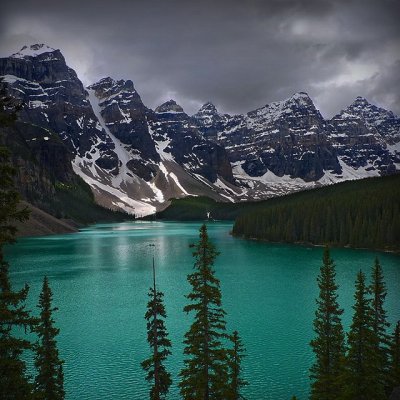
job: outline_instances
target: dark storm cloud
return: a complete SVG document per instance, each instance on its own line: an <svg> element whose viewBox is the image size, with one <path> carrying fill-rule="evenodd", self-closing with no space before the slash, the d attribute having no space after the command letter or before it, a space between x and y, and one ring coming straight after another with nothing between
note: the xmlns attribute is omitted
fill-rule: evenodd
<svg viewBox="0 0 400 400"><path fill-rule="evenodd" d="M330 116L349 104L358 95L400 114L399 92L400 30L398 22L399 6L398 0L246 0L207 0L196 2L175 0L117 1L73 1L63 2L34 0L17 2L8 1L2 6L1 37L0 50L3 56L16 51L25 44L39 41L61 49L69 65L75 69L86 85L107 75L117 78L132 79L145 104L153 108L163 101L174 98L191 114L205 101L213 101L221 111L233 113L245 112L273 101L283 99L298 91L307 91L324 114Z"/></svg>

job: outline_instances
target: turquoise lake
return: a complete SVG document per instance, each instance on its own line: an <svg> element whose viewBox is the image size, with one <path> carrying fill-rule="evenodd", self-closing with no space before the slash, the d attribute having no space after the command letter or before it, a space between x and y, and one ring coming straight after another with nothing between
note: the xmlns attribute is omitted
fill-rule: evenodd
<svg viewBox="0 0 400 400"><path fill-rule="evenodd" d="M65 360L65 383L68 400L126 399L143 400L148 398L148 389L140 363L149 354L144 316L147 302L147 293L152 281L151 261L154 251L158 286L165 294L165 303L168 316L166 323L173 346L173 354L169 359L168 366L174 381L168 399L179 399L177 375L182 366L182 339L192 320L182 310L186 302L185 295L191 290L185 278L193 269L193 258L188 245L197 241L200 222L187 223L169 222L133 222L129 223L94 225L74 234L22 239L6 250L6 258L9 262L13 288L21 288L26 281L30 286L29 307L37 313L36 306L44 275L48 275L54 295L54 305L60 309L54 317L61 331L58 340L61 357ZM220 253L215 264L216 276L220 279L224 307L227 312L228 329L239 331L248 352L243 363L244 374L249 383L243 393L248 400L272 399L277 400L288 400L294 395L303 400L307 399L309 391L309 371L313 358L309 343L313 336L312 325L318 291L316 280L321 263L322 248L255 242L232 238L229 233L233 224L216 222L208 224L209 235ZM345 249L333 249L330 254L336 263L340 305L346 310L343 319L346 329L351 321L354 285L357 271L361 269L369 275L375 256L379 257L384 270L388 291L386 306L390 322L400 319L400 256L370 251Z"/></svg>

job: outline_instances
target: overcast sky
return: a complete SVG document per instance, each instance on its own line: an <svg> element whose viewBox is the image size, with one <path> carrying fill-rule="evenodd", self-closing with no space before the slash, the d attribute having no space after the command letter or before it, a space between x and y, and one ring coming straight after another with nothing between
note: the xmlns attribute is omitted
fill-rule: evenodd
<svg viewBox="0 0 400 400"><path fill-rule="evenodd" d="M17 51L25 44L44 43L61 50L69 66L74 68L86 86L107 75L117 79L131 79L145 104L152 108L169 99L174 99L191 115L206 101L212 101L222 113L244 113L274 101L285 99L298 91L307 91L325 117L330 117L348 105L360 94L371 102L400 114L400 0L394 0L119 0L48 0L2 0L0 19L0 56L7 56Z"/></svg>

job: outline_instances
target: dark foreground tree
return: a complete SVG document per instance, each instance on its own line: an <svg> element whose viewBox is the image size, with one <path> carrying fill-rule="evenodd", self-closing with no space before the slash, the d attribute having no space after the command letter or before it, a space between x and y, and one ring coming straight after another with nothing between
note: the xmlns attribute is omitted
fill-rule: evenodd
<svg viewBox="0 0 400 400"><path fill-rule="evenodd" d="M52 306L53 295L46 276L44 279L41 293L39 297L40 318L35 330L38 336L39 340L36 346L35 365L37 369L37 375L35 379L35 389L40 400L61 400L65 397L63 377L63 370L62 366L63 362L59 357L59 353L57 347L56 337L59 333L59 329L54 326L55 322L53 318L53 313L59 309Z"/></svg>
<svg viewBox="0 0 400 400"><path fill-rule="evenodd" d="M242 377L242 369L241 365L242 361L245 356L245 350L240 337L237 331L234 331L230 339L232 343L232 348L227 351L228 355L229 377L228 381L229 385L227 396L227 400L236 400L243 399L241 393L241 389L248 384Z"/></svg>
<svg viewBox="0 0 400 400"><path fill-rule="evenodd" d="M150 299L148 303L145 318L147 321L147 339L153 354L149 358L142 362L142 367L147 373L146 380L152 384L150 391L150 400L156 400L165 399L172 381L170 372L168 373L164 364L167 358L170 353L171 343L168 337L168 333L164 323L166 317L166 313L163 298L164 294L156 289L156 283L154 261L153 257L153 287L149 289L148 295Z"/></svg>
<svg viewBox="0 0 400 400"><path fill-rule="evenodd" d="M30 399L32 387L26 375L26 364L21 358L23 352L32 348L32 344L27 340L16 335L16 331L31 329L35 321L31 316L25 305L29 289L28 285L19 291L13 291L9 279L9 264L4 260L3 251L3 245L14 242L15 228L12 222L25 220L28 216L27 211L18 209L19 197L13 186L13 176L14 170L9 162L9 154L7 149L0 147L0 400L22 399ZM7 101L2 90L0 90L0 136L4 127L14 119L3 111L7 106Z"/></svg>
<svg viewBox="0 0 400 400"><path fill-rule="evenodd" d="M386 398L383 384L380 380L380 357L376 351L379 341L373 327L373 310L371 304L371 300L368 296L369 292L365 282L365 275L361 270L357 275L355 297L354 313L348 337L348 352L346 358L346 368L344 376L344 399L353 400L383 400Z"/></svg>
<svg viewBox="0 0 400 400"><path fill-rule="evenodd" d="M372 327L374 332L378 339L376 350L379 374L377 377L381 385L385 386L387 381L388 369L388 356L389 337L387 333L387 330L390 325L387 321L387 315L384 304L387 293L386 285L384 281L383 271L378 259L376 258L372 269L370 291L372 300L371 302L373 314Z"/></svg>
<svg viewBox="0 0 400 400"><path fill-rule="evenodd" d="M195 257L194 272L188 275L188 280L193 290L186 296L190 303L183 308L186 313L194 313L194 321L185 336L184 342L185 346L184 351L185 357L184 366L180 374L181 380L179 384L182 397L186 400L220 400L225 399L228 378L227 353L222 343L227 337L226 332L225 312L222 308L220 284L212 267L218 254L214 246L209 240L206 227L204 224L200 229L200 240L194 247L193 257Z"/></svg>
<svg viewBox="0 0 400 400"><path fill-rule="evenodd" d="M312 349L315 354L315 362L310 371L312 380L311 395L311 400L335 400L339 397L341 390L340 378L343 372L344 346L344 334L341 319L343 312L340 308L337 300L338 296L337 292L338 287L335 281L336 276L334 263L330 256L328 248L324 248L323 263L317 280L320 291L317 301L317 308L314 321L314 330L317 336L311 342Z"/></svg>
<svg viewBox="0 0 400 400"><path fill-rule="evenodd" d="M387 385L389 393L395 388L400 386L400 321L398 321L395 328L392 338L391 338L389 354L390 354L389 362L388 383Z"/></svg>
<svg viewBox="0 0 400 400"><path fill-rule="evenodd" d="M9 279L8 263L4 261L1 245L0 248L0 400L22 399L29 399L32 391L32 386L29 382L26 373L26 364L21 358L24 351L32 349L32 343L26 339L16 335L16 329L20 332L32 328L35 321L30 315L30 311L26 309L25 303L29 288L27 285L19 291L13 291Z"/></svg>

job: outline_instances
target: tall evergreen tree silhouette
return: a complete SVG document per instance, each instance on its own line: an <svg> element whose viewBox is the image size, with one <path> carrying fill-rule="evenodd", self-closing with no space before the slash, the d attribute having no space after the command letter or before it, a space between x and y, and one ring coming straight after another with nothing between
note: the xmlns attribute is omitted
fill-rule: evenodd
<svg viewBox="0 0 400 400"><path fill-rule="evenodd" d="M186 357L184 361L184 366L180 373L181 380L179 384L182 397L186 400L223 400L227 389L228 372L227 353L223 343L227 336L226 332L225 312L222 307L220 284L213 269L214 262L218 254L214 245L209 241L206 225L201 225L199 241L194 247L193 257L195 257L194 272L188 275L188 280L193 290L186 296L190 303L183 308L186 313L194 313L194 320L189 330L185 335L184 344L185 344L184 353Z"/></svg>
<svg viewBox="0 0 400 400"><path fill-rule="evenodd" d="M40 294L38 307L40 310L40 316L39 321L35 328L35 332L37 333L39 340L36 346L35 365L38 372L35 381L35 389L40 400L62 400L65 396L64 387L63 366L63 361L59 358L56 337L59 333L59 329L55 327L55 322L53 318L53 313L59 309L52 306L53 296L47 276L43 281L42 290Z"/></svg>
<svg viewBox="0 0 400 400"><path fill-rule="evenodd" d="M352 322L348 336L348 350L346 358L346 367L344 375L344 394L343 399L354 400L382 400L386 399L384 387L380 379L380 357L376 350L380 340L374 331L373 322L373 317L374 313L371 304L371 299L368 297L369 291L365 281L365 275L361 270L357 275L355 295L354 294L355 303L353 307L354 311Z"/></svg>
<svg viewBox="0 0 400 400"><path fill-rule="evenodd" d="M163 298L164 294L156 289L156 279L154 257L153 258L153 285L148 292L149 300L145 317L147 321L147 339L151 349L152 353L150 357L142 362L142 367L147 373L146 380L152 384L150 391L150 400L156 400L165 399L172 381L170 373L166 369L164 363L170 353L171 343L168 337L168 333L164 323L166 317L166 313Z"/></svg>
<svg viewBox="0 0 400 400"><path fill-rule="evenodd" d="M389 363L388 379L387 386L389 393L395 388L400 386L400 321L398 321L395 327L390 343L390 347L389 354L390 354Z"/></svg>
<svg viewBox="0 0 400 400"><path fill-rule="evenodd" d="M335 281L336 275L334 262L330 257L329 249L326 247L323 254L323 263L317 280L320 292L316 301L317 305L314 322L314 329L316 336L311 342L311 346L315 355L315 361L310 371L310 376L312 380L311 395L312 400L335 400L339 397L341 390L340 378L343 372L344 346L344 334L341 319L343 312L340 308L337 300L338 296L337 292L338 287Z"/></svg>
<svg viewBox="0 0 400 400"><path fill-rule="evenodd" d="M371 302L373 314L372 327L374 332L378 339L377 347L376 350L379 374L377 377L382 385L385 386L387 380L388 370L388 355L389 337L387 333L387 330L390 325L387 320L387 315L384 304L387 293L386 285L384 281L383 271L378 259L376 258L372 269L370 290L371 296Z"/></svg>
<svg viewBox="0 0 400 400"><path fill-rule="evenodd" d="M227 351L228 355L229 376L228 385L227 400L236 400L243 399L241 392L241 389L249 383L242 378L242 361L245 356L245 350L240 337L238 331L234 331L230 338L232 344L232 348Z"/></svg>
<svg viewBox="0 0 400 400"><path fill-rule="evenodd" d="M23 221L29 217L26 209L21 209L19 202L19 196L13 186L13 176L15 172L9 161L9 151L4 147L0 147L0 399L18 399L22 400L30 398L33 386L29 383L26 373L26 365L21 356L24 351L32 349L32 342L15 335L15 329L23 330L31 329L35 322L25 304L29 289L28 284L18 291L13 291L9 277L9 266L4 258L3 249L5 244L14 242L16 229L13 224L16 221ZM4 111L11 106L10 99L5 94L4 88L0 87L0 136L3 135L3 129L15 121L15 115Z"/></svg>

